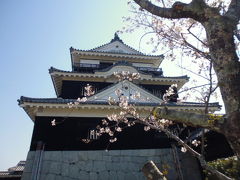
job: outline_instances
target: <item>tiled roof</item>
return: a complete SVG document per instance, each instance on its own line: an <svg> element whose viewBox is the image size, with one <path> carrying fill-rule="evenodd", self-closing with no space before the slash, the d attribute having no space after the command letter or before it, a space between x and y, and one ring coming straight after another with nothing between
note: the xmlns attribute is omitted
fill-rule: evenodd
<svg viewBox="0 0 240 180"><path fill-rule="evenodd" d="M13 172L18 171L23 171L25 166L26 161L20 161L17 165L8 169L8 171L12 171L10 172L15 171Z"/></svg>
<svg viewBox="0 0 240 180"><path fill-rule="evenodd" d="M0 171L0 177L7 177L5 178L10 177L21 177L21 175L24 169L26 161L20 161L17 165L8 169L8 171Z"/></svg>
<svg viewBox="0 0 240 180"><path fill-rule="evenodd" d="M119 54L136 55L146 56L153 57L160 57L164 55L147 55L129 46L122 41L117 34L116 32L114 36L114 37L110 42L97 47L89 50L84 50L76 49L72 47L70 47L70 52L74 51L85 52L97 52L102 53ZM135 53L118 52L108 52L100 50L98 49L100 48L108 45L116 41L117 41L118 41L125 46L130 49L134 51Z"/></svg>
<svg viewBox="0 0 240 180"><path fill-rule="evenodd" d="M186 75L182 76L158 76L158 78L169 79L184 79L188 80L190 78ZM74 73L78 74L79 72L75 71L70 71L62 70L52 67L50 67L49 72L50 73L57 72L70 73ZM110 68L101 69L103 70L95 70L97 73L97 71L100 72L105 72L109 70L110 69L115 66L119 65L121 64L117 64L118 63L114 64L115 65L108 67ZM123 64L126 66L130 66L134 68L137 68L133 66L128 64ZM141 72L141 74L147 74L149 73ZM83 72L81 72L81 73L85 73Z"/></svg>
<svg viewBox="0 0 240 180"><path fill-rule="evenodd" d="M89 53L87 52L92 53L90 52L94 53L109 54L109 56L116 55L116 56L119 55L125 55L123 54L128 55L135 55L139 56L154 57L165 57L162 55L147 55L142 53L140 54L136 53L132 53L116 52L109 52L97 50L91 50L93 49L89 50L82 50L71 47L70 48L70 52L75 51L84 52Z"/></svg>
<svg viewBox="0 0 240 180"><path fill-rule="evenodd" d="M90 50L91 51L93 51L102 52L97 50L97 49L109 44L114 43L112 42L119 41L120 42L129 48L137 52L136 53L136 54L141 55L146 55L141 52L131 47L124 43L122 39L121 40L116 32L114 35L114 37L110 42L97 47Z"/></svg>
<svg viewBox="0 0 240 180"><path fill-rule="evenodd" d="M0 178L2 176L6 176L10 174L10 172L6 171L0 171Z"/></svg>
<svg viewBox="0 0 240 180"><path fill-rule="evenodd" d="M66 104L71 102L75 102L76 100L77 99L72 99L54 98L31 98L29 97L21 96L19 100L18 99L19 105L20 105L24 103L24 102L37 103L47 103L62 104ZM177 103L171 102L173 103L168 103L161 106L176 106L193 107L203 107L206 105L203 103L189 102L185 102ZM87 104L108 105L108 102L104 101L87 101L85 102L80 103L83 104ZM160 106L160 104L158 103L137 103L137 105L142 106ZM220 107L219 103L209 103L209 107Z"/></svg>

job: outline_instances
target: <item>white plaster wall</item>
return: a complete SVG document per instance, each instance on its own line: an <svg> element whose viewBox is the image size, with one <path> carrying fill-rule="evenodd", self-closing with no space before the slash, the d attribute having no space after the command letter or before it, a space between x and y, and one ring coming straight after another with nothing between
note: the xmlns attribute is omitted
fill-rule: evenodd
<svg viewBox="0 0 240 180"><path fill-rule="evenodd" d="M101 62L98 60L86 60L80 59L80 63L91 64L99 64Z"/></svg>

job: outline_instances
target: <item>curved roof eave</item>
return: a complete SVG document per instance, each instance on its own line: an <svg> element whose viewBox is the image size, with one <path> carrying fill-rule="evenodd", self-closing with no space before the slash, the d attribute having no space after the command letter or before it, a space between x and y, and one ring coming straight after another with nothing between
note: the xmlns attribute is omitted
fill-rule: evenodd
<svg viewBox="0 0 240 180"><path fill-rule="evenodd" d="M87 50L82 50L76 49L71 47L70 50L71 54L78 53L76 54L89 55L105 56L120 57L136 58L147 59L157 59L155 60L163 59L164 57L164 55L149 55L133 53L128 53L112 52L99 51Z"/></svg>
<svg viewBox="0 0 240 180"><path fill-rule="evenodd" d="M97 70L93 73L83 73L72 71L61 70L53 67L50 67L49 72L51 74L55 73L59 73L59 74L63 75L63 76L68 74L68 76L77 76L89 74L90 75L94 75L95 72L106 72L110 70L112 68L108 68L101 70ZM180 79L188 81L189 79L190 78L186 75L182 76L153 76L143 72L139 72L139 74L142 74L152 76L153 79ZM135 69L136 69L135 67L131 66L129 67L131 67ZM116 66L118 65L113 65L113 67ZM130 66L128 65L122 65L125 66Z"/></svg>
<svg viewBox="0 0 240 180"><path fill-rule="evenodd" d="M67 103L73 102L73 103L77 100L72 99L52 98L33 98L21 96L19 100L18 99L19 107L20 105L34 122L36 115L39 109L42 113L43 108L51 109L54 108L66 109L66 110L70 109ZM154 107L159 106L165 107L166 106L170 108L182 110L199 111L204 111L205 109L205 104L203 103L181 102L183 103L169 103L162 105L158 103L138 103L136 104L136 108L142 110L148 110L148 111ZM92 101L85 101L87 102L83 102L74 108L80 108L101 109L107 109L111 108L114 109L118 109L118 107L116 106L109 105L108 102L104 101L105 102L101 101L96 102ZM221 106L217 103L210 103L209 106L209 110L215 112L213 111L219 110Z"/></svg>
<svg viewBox="0 0 240 180"><path fill-rule="evenodd" d="M19 106L24 105L24 103L34 103L53 104L65 104L67 107L67 103L73 102L73 103L77 101L76 99L72 99L54 98L34 98L22 96L18 100ZM167 106L171 107L175 106L180 107L205 107L206 105L205 103L187 102L176 102L178 103L170 102L172 103L168 103L161 105L158 103L136 103L137 106ZM109 105L108 102L104 101L87 101L80 103L80 105L82 104L103 105L101 104L108 105ZM209 103L208 107L214 107L219 108L221 107L218 102L213 102L215 103Z"/></svg>

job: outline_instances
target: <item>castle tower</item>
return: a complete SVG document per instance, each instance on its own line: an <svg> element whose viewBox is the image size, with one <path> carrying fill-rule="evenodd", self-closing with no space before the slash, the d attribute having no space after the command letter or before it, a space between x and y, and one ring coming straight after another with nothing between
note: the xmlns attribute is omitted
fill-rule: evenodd
<svg viewBox="0 0 240 180"><path fill-rule="evenodd" d="M161 104L163 95L172 84L177 84L179 90L188 80L188 76L169 77L163 76L163 71L159 67L164 57L163 55L158 56L146 55L128 46L115 33L115 37L108 43L90 50L81 50L70 48L72 67L72 71L64 71L51 67L49 71L56 93L57 98L31 98L22 96L19 100L19 104L34 122L34 127L30 149L22 179L26 180L65 179L69 180L76 179L86 180L105 179L122 179L126 180L139 179L145 179L141 171L142 166L149 160L153 160L161 169L164 165L168 172L167 176L169 180L181 179L188 180L192 179L196 180L201 179L201 173L197 160L186 154L180 153L177 149L172 147L172 141L162 133L153 130L145 131L142 125L137 124L117 134L117 141L113 143L109 142L109 136L104 135L99 137L96 133L95 129L107 115L111 114L118 111L118 106L108 104L108 97L116 97L115 90L121 88L123 95L129 97L130 103L134 103L141 116L144 117L148 116L152 108ZM178 103L174 100L167 104L169 108L187 111L196 111L201 112L205 110L205 105L200 103ZM127 71L140 74L140 78L132 81L126 80L119 82L113 72ZM92 86L95 94L91 96L85 101L76 106L69 108L68 103L75 102L77 98L84 98L84 89L88 84ZM135 92L141 93L141 99L130 99ZM218 109L218 104L209 104L210 110L214 111ZM88 139L89 143L83 142ZM54 120L54 126L51 124Z"/></svg>

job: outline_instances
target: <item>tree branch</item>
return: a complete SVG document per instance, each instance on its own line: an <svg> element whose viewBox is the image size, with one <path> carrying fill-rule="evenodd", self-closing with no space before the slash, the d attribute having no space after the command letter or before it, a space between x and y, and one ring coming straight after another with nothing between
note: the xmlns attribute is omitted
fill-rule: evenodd
<svg viewBox="0 0 240 180"><path fill-rule="evenodd" d="M209 46L205 43L193 33L192 34L191 29L194 24L195 23L192 23L187 30L190 34L194 37L205 46L207 47Z"/></svg>
<svg viewBox="0 0 240 180"><path fill-rule="evenodd" d="M152 14L153 14L160 17L173 19L186 18L191 18L201 22L203 19L201 18L204 18L205 20L203 8L207 6L206 5L203 0L193 0L191 3L187 4L180 2L175 2L172 6L172 8L163 8L155 5L150 2L151 1L145 0L134 0L141 8L146 10ZM195 7L197 6L198 8Z"/></svg>
<svg viewBox="0 0 240 180"><path fill-rule="evenodd" d="M169 137L177 141L178 144L186 148L188 152L189 152L195 157L198 159L202 167L214 175L220 180L233 180L215 169L208 165L203 156L197 152L193 149L181 139L162 126L156 126L149 123L145 121L140 120L136 120L136 122L150 127L152 129L154 129L161 132L161 131L163 132Z"/></svg>
<svg viewBox="0 0 240 180"><path fill-rule="evenodd" d="M181 36L185 44L191 48L195 51L202 55L204 57L209 60L211 60L211 57L208 53L204 52L197 48L186 40L181 32ZM199 41L201 42L200 39Z"/></svg>
<svg viewBox="0 0 240 180"><path fill-rule="evenodd" d="M204 84L196 86L190 87L192 88L187 88L183 90L178 92L178 94L188 91L194 89L202 87L209 85L210 85L209 82L208 84Z"/></svg>
<svg viewBox="0 0 240 180"><path fill-rule="evenodd" d="M167 107L161 108L163 107L157 107L153 109L153 114L155 118L166 119L176 122L183 123L187 125L197 127L201 127L216 131L216 132L220 132L221 127L224 121L224 117L222 116L209 115L194 113L190 112L180 111L169 109Z"/></svg>

